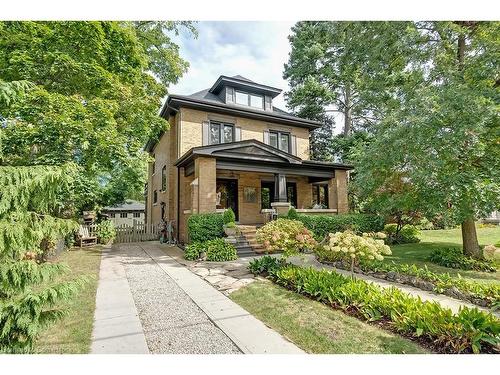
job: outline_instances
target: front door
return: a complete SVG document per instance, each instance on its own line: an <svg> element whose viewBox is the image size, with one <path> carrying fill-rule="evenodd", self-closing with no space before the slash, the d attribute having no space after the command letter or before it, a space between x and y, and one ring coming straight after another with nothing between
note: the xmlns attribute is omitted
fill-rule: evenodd
<svg viewBox="0 0 500 375"><path fill-rule="evenodd" d="M236 219L238 222L238 185L237 180L233 179L216 179L216 209L226 209L231 208L235 214Z"/></svg>

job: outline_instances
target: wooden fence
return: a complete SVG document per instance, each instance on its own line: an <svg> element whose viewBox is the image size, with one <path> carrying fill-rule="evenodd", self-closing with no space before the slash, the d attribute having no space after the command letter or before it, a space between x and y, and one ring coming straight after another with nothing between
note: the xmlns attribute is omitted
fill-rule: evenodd
<svg viewBox="0 0 500 375"><path fill-rule="evenodd" d="M114 243L126 243L157 240L160 238L160 230L158 224L145 224L135 223L131 226L124 224L115 227L116 233L116 238L114 239ZM90 224L88 225L84 225L88 228L90 236L96 236L97 226L96 224Z"/></svg>

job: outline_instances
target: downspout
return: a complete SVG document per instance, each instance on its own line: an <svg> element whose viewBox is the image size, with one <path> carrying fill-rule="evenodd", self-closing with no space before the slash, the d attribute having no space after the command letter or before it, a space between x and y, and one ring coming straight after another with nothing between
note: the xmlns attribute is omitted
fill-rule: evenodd
<svg viewBox="0 0 500 375"><path fill-rule="evenodd" d="M177 215L177 240L179 244L180 224L180 168L176 166L177 170Z"/></svg>

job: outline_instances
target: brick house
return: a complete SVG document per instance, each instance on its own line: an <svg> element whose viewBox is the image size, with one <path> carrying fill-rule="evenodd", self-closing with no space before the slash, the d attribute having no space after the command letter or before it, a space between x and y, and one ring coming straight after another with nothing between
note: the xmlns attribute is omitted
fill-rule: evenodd
<svg viewBox="0 0 500 375"><path fill-rule="evenodd" d="M155 161L149 164L148 182L145 190L146 200L146 222L157 223L163 218L174 221L178 238L181 243L186 242L186 222L190 214L222 211L230 206L235 213L238 223L255 225L265 221L270 211L285 213L292 205L300 212L330 214L347 212L347 171L353 168L345 164L309 161L309 132L321 126L321 123L297 117L273 106L273 98L280 94L280 89L257 83L240 76L220 76L211 88L189 95L169 95L159 115L169 121L170 129L162 134L157 141L149 141L145 148Z"/></svg>

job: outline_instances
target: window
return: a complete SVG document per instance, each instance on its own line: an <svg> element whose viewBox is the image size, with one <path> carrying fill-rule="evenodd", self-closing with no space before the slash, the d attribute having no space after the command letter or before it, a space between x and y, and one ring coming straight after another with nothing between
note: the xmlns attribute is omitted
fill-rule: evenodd
<svg viewBox="0 0 500 375"><path fill-rule="evenodd" d="M232 142L234 141L234 127L232 124L217 122L212 122L211 120L210 125L209 144L216 144Z"/></svg>
<svg viewBox="0 0 500 375"><path fill-rule="evenodd" d="M140 212L134 212L133 215L134 218L140 218Z"/></svg>
<svg viewBox="0 0 500 375"><path fill-rule="evenodd" d="M270 131L269 134L269 142L271 146L279 149L286 152L290 153L290 134L285 132L274 131Z"/></svg>
<svg viewBox="0 0 500 375"><path fill-rule="evenodd" d="M155 169L156 165L155 160L155 154L152 155L152 156L154 160L153 159L152 166L152 175L156 174L155 173Z"/></svg>
<svg viewBox="0 0 500 375"><path fill-rule="evenodd" d="M153 195L153 204L156 204L158 199L158 195L157 190L154 190Z"/></svg>
<svg viewBox="0 0 500 375"><path fill-rule="evenodd" d="M120 212L120 218L127 218L127 213L126 212L122 212L121 214Z"/></svg>
<svg viewBox="0 0 500 375"><path fill-rule="evenodd" d="M264 100L263 96L249 93L246 92L236 91L236 103L238 104L252 107L262 109L264 108Z"/></svg>
<svg viewBox="0 0 500 375"><path fill-rule="evenodd" d="M319 184L317 185L313 185L312 188L313 206L320 206L323 208L328 208L328 185L326 184Z"/></svg>
<svg viewBox="0 0 500 375"><path fill-rule="evenodd" d="M167 179L166 166L167 165L163 166L161 176L161 189L162 191L166 191L167 187Z"/></svg>
<svg viewBox="0 0 500 375"><path fill-rule="evenodd" d="M115 213L111 213L109 214L110 218L115 218Z"/></svg>

